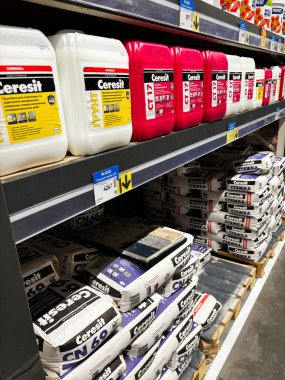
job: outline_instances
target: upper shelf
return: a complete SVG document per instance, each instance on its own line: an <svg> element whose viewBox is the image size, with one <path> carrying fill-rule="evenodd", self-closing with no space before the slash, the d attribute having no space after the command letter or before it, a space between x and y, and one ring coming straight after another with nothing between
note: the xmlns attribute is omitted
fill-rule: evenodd
<svg viewBox="0 0 285 380"><path fill-rule="evenodd" d="M9 214L13 233L16 243L21 241L69 218L95 205L92 181L92 173L117 165L120 172L131 171L132 175L133 187L137 187L188 162L219 148L227 143L228 124L235 121L239 131L239 138L257 130L285 116L285 100L255 110L246 112L211 123L204 124L141 143L133 143L125 147L105 152L94 156L77 158L67 158L61 163L27 171L5 177L1 180Z"/></svg>
<svg viewBox="0 0 285 380"><path fill-rule="evenodd" d="M195 12L200 16L199 27L199 33L193 32L180 28L180 13L179 0L132 0L128 1L124 0L23 0L30 2L73 11L129 23L172 32L176 34L187 35L195 38L217 42L224 44L237 46L253 50L262 51L271 54L273 53L282 56L281 51L281 45L283 51L284 43L284 39L278 35L269 31L266 32L266 49L261 49L261 29L251 23L244 21L246 29L249 33L249 45L239 43L239 27L241 19L233 15L223 11L200 0L194 1ZM281 44L270 44L273 36L276 41L280 38Z"/></svg>

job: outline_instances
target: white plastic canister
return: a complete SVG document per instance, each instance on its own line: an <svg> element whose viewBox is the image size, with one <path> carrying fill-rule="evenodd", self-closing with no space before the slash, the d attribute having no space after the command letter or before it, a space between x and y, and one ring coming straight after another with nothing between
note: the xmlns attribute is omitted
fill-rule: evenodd
<svg viewBox="0 0 285 380"><path fill-rule="evenodd" d="M64 111L69 142L69 151L75 155L92 155L113 148L123 146L129 143L132 135L128 55L123 45L119 40L100 37L77 32L67 32L63 31L49 38L56 51L60 83L63 99Z"/></svg>
<svg viewBox="0 0 285 380"><path fill-rule="evenodd" d="M39 30L31 29L0 26L0 99L1 103L0 130L0 176L28 168L61 160L65 156L67 149L67 138L65 130L57 73L55 55L54 50L46 37Z"/></svg>
<svg viewBox="0 0 285 380"><path fill-rule="evenodd" d="M271 31L276 33L277 34L282 35L283 12L284 10L285 4L285 0L273 0L272 3L271 23Z"/></svg>
<svg viewBox="0 0 285 380"><path fill-rule="evenodd" d="M272 74L272 81L271 88L270 103L272 103L278 101L279 97L280 86L281 80L281 68L278 66L271 66Z"/></svg>
<svg viewBox="0 0 285 380"><path fill-rule="evenodd" d="M240 103L239 112L244 112L244 111L253 109L253 102L254 88L255 66L255 62L253 58L243 57L241 57L241 64L242 78L241 99Z"/></svg>
<svg viewBox="0 0 285 380"><path fill-rule="evenodd" d="M238 114L239 110L241 95L241 84L242 80L241 61L241 57L234 55L227 55L228 65L228 75L227 98L227 105L226 116L233 114Z"/></svg>
<svg viewBox="0 0 285 380"><path fill-rule="evenodd" d="M264 69L256 69L255 71L254 90L254 108L257 108L262 106L262 103L264 88L265 74Z"/></svg>

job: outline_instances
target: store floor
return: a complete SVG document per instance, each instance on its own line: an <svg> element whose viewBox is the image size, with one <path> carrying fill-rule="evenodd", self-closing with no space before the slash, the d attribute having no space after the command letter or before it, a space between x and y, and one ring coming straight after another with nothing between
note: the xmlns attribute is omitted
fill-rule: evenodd
<svg viewBox="0 0 285 380"><path fill-rule="evenodd" d="M284 248L277 260L243 328L217 380L277 380L285 379L285 325L284 321L285 315L285 250Z"/></svg>

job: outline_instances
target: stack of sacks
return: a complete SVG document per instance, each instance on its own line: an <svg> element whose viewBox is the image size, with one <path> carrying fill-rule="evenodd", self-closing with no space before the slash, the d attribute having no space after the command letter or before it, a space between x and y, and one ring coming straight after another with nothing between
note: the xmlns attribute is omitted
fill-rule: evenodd
<svg viewBox="0 0 285 380"><path fill-rule="evenodd" d="M271 194L277 185L277 182L271 173L274 159L274 154L271 152L260 152L250 156L246 159L234 161L233 166L234 170L237 174L227 179L227 191L225 195L228 213L226 217L226 233L220 236L221 241L228 244L228 252L237 256L252 260L257 260L264 254L271 239L271 229L270 225L274 198Z"/></svg>
<svg viewBox="0 0 285 380"><path fill-rule="evenodd" d="M165 184L165 177L161 176L152 181L147 183L143 186L144 192L143 191L144 201L144 206L145 216L150 220L156 223L162 223L164 219L164 211L162 205L166 198L166 194L164 190Z"/></svg>
<svg viewBox="0 0 285 380"><path fill-rule="evenodd" d="M274 197L274 201L272 205L271 211L272 215L271 226L272 232L276 232L282 223L282 217L284 214L284 178L285 162L285 158L281 157L275 156L272 169L272 178L269 182L269 186L271 186L271 192ZM273 186L273 182L274 184L276 186Z"/></svg>

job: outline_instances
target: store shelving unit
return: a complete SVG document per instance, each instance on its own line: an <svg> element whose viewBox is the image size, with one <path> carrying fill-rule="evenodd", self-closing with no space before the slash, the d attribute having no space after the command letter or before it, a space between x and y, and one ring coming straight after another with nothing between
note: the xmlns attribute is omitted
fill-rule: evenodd
<svg viewBox="0 0 285 380"><path fill-rule="evenodd" d="M23 172L2 178L0 184L0 283L1 306L6 305L0 311L1 334L0 341L0 378L4 380L9 379L43 379L44 375L41 366L21 275L15 244L24 240L92 207L95 203L92 179L92 173L118 164L120 173L131 171L133 187L137 187L181 165L217 149L227 143L227 139L229 123L235 122L239 132L239 138L278 120L282 134L285 128L285 100L251 111L246 112L211 123L201 125L142 143L133 143L128 146L103 153L95 156L65 160L61 163ZM179 2L175 0L130 0L24 0L16 3L28 12L35 2L44 16L47 6L61 9L61 12L76 12L138 26L189 39L191 46L191 41L204 40L236 49L249 50L253 53L279 64L285 63L285 55L280 52L273 52L267 49L261 49L260 29L252 24L246 23L249 34L249 45L239 44L239 19L199 0L195 2L195 11L200 15L200 33L179 28ZM267 32L267 48L269 48L272 32ZM14 20L4 19L0 22L7 24L15 24ZM278 146L279 154L283 154L284 148L284 143ZM40 28L41 21L37 20L32 26Z"/></svg>

